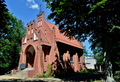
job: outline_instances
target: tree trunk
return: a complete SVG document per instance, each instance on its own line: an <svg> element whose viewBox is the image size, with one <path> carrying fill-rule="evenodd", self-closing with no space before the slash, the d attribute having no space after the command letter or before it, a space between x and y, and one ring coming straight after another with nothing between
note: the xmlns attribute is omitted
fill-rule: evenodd
<svg viewBox="0 0 120 82"><path fill-rule="evenodd" d="M103 61L105 65L105 71L104 69L105 74L105 78L106 82L114 82L112 68L111 57L109 45L110 45L109 42L109 38L107 37L109 37L107 33L104 33L103 38L104 42L103 40L103 49L104 57Z"/></svg>

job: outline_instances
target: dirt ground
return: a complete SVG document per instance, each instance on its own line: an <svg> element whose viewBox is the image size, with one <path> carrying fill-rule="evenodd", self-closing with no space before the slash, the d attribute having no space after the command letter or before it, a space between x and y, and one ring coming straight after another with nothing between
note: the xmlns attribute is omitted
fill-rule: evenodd
<svg viewBox="0 0 120 82"><path fill-rule="evenodd" d="M90 80L89 81L87 80L92 78L94 77L95 78L99 76L103 76L103 74L98 74L100 73L96 74L90 74L81 76L73 77L69 77L55 78L27 78L15 77L7 75L6 76L4 75L0 76L0 82L86 82L90 82ZM96 82L103 82L99 80L100 81L93 81Z"/></svg>

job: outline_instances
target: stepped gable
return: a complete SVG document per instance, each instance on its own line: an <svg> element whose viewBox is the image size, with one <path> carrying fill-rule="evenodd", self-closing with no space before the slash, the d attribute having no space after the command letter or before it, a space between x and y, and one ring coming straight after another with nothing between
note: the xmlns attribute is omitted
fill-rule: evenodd
<svg viewBox="0 0 120 82"><path fill-rule="evenodd" d="M68 39L69 37L63 35L65 34L60 33L60 32L57 26L47 21L44 21L50 26L51 30L54 26L55 28L55 32L56 40L59 42L64 43L68 45L76 47L82 49L84 49L81 43L74 38L72 39Z"/></svg>

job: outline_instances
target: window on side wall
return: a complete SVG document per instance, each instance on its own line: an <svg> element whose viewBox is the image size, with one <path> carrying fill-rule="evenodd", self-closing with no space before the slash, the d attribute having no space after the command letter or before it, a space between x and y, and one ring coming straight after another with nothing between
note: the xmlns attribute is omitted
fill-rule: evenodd
<svg viewBox="0 0 120 82"><path fill-rule="evenodd" d="M71 49L70 54L70 62L73 62L73 53Z"/></svg>
<svg viewBox="0 0 120 82"><path fill-rule="evenodd" d="M70 55L70 62L73 62L73 55Z"/></svg>
<svg viewBox="0 0 120 82"><path fill-rule="evenodd" d="M60 54L60 61L63 61L63 54Z"/></svg>
<svg viewBox="0 0 120 82"><path fill-rule="evenodd" d="M78 63L80 63L80 57L78 57Z"/></svg>
<svg viewBox="0 0 120 82"><path fill-rule="evenodd" d="M44 52L44 60L46 63L46 52Z"/></svg>
<svg viewBox="0 0 120 82"><path fill-rule="evenodd" d="M63 50L61 49L59 53L60 62L61 61L63 61Z"/></svg>

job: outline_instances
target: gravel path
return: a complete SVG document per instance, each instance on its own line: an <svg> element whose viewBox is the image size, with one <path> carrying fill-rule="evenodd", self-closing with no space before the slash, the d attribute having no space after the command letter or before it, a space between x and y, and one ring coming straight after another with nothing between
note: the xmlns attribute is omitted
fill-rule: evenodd
<svg viewBox="0 0 120 82"><path fill-rule="evenodd" d="M97 73L95 74L89 74L81 76L72 77L68 77L56 78L24 78L14 77L6 75L7 76L4 75L0 76L0 82L91 82L86 80L88 79L95 78L101 76L103 76L103 73Z"/></svg>

